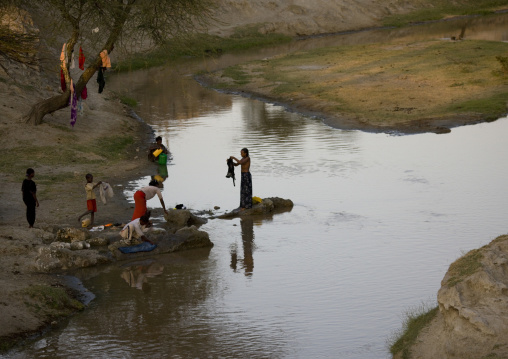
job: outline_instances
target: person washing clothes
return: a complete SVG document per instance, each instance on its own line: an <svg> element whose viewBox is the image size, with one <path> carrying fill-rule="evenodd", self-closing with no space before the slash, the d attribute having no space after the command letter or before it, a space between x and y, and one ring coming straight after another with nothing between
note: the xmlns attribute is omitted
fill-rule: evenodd
<svg viewBox="0 0 508 359"><path fill-rule="evenodd" d="M168 154L168 150L167 149L162 143L162 138L163 137L160 136L156 137L156 142L151 145L150 146L148 152L148 159L152 161L153 162L155 161L157 157L153 155L153 152L159 149L163 151L160 153Z"/></svg>
<svg viewBox="0 0 508 359"><path fill-rule="evenodd" d="M119 235L122 237L122 244L125 244L129 246L141 243L141 241L150 243L151 244L155 244L145 236L145 233L149 231L152 225L149 219L150 217L150 212L147 212L142 216L133 220L124 226Z"/></svg>
<svg viewBox="0 0 508 359"><path fill-rule="evenodd" d="M231 155L230 158L235 161L234 166L241 165L241 169L240 204L240 210L248 209L252 208L252 179L250 171L250 162L249 151L247 148L243 148L240 153L242 158L239 160Z"/></svg>
<svg viewBox="0 0 508 359"><path fill-rule="evenodd" d="M91 215L90 224L86 227L93 227L94 221L94 213L97 212L96 196L94 190L96 188L102 183L102 181L96 182L98 183L93 183L93 175L89 173L85 175L87 183L85 185L86 196L87 202L87 211L78 217L78 222L80 222L81 218L89 214Z"/></svg>
<svg viewBox="0 0 508 359"><path fill-rule="evenodd" d="M147 213L147 201L157 195L159 199L163 209L165 213L167 213L160 189L159 188L159 182L156 180L151 180L148 186L144 187L139 190L135 192L134 196L135 206L134 212L132 218L132 220L139 218Z"/></svg>

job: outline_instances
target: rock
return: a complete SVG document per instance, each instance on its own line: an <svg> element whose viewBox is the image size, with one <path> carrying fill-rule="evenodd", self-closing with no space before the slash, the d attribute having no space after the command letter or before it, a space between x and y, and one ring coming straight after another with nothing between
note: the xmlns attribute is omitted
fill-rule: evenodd
<svg viewBox="0 0 508 359"><path fill-rule="evenodd" d="M48 246L42 246L38 248L37 255L35 262L35 267L38 271L47 272L58 270L63 270L88 267L111 262L111 258L94 250L72 250L68 248L61 248L56 245L52 245ZM77 244L68 244L72 246Z"/></svg>
<svg viewBox="0 0 508 359"><path fill-rule="evenodd" d="M172 233L174 233L180 229L186 227L194 225L201 225L207 222L207 220L196 216L186 209L176 210L171 208L164 216L169 226Z"/></svg>
<svg viewBox="0 0 508 359"><path fill-rule="evenodd" d="M109 245L110 242L108 238L100 237L95 237L87 240L90 246L94 247L99 246L105 246Z"/></svg>
<svg viewBox="0 0 508 359"><path fill-rule="evenodd" d="M275 213L279 213L291 210L293 206L293 202L288 199L284 199L277 197L262 198L262 202L257 204L253 205L251 209L247 209L243 210L237 209L219 216L217 218L227 219L236 217L253 216L266 215Z"/></svg>
<svg viewBox="0 0 508 359"><path fill-rule="evenodd" d="M64 228L57 231L56 239L59 241L68 242L83 241L87 240L89 238L89 234L86 230L77 228Z"/></svg>
<svg viewBox="0 0 508 359"><path fill-rule="evenodd" d="M421 332L416 343L411 349L411 357L418 358L446 358L450 359L483 358L491 357L495 358L508 357L508 343L506 339L508 335L508 275L508 235L504 235L497 238L487 245L479 249L472 250L451 264L441 284L437 297L439 308L439 312L427 329Z"/></svg>

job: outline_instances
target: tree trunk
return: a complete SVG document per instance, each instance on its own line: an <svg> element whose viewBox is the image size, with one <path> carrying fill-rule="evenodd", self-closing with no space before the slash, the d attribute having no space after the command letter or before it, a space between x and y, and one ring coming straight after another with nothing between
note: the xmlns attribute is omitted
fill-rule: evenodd
<svg viewBox="0 0 508 359"><path fill-rule="evenodd" d="M66 79L68 90L62 94L40 101L32 106L29 112L23 118L27 124L33 122L34 126L40 124L46 115L68 106L70 94L70 78ZM103 49L108 50L108 55L112 52L115 43L120 35L131 10L131 6L135 2L132 0L116 15L112 29ZM75 85L76 94L80 94L88 82L102 64L101 56L97 56L94 62L86 68ZM68 47L68 53L74 46L79 32L74 31L70 40L72 47ZM67 63L64 69L64 76L68 76ZM74 27L76 30L78 27Z"/></svg>
<svg viewBox="0 0 508 359"><path fill-rule="evenodd" d="M30 112L26 114L23 118L26 124L32 122L35 126L41 123L45 115L52 113L69 105L70 90L68 90L62 94L40 101L32 106Z"/></svg>

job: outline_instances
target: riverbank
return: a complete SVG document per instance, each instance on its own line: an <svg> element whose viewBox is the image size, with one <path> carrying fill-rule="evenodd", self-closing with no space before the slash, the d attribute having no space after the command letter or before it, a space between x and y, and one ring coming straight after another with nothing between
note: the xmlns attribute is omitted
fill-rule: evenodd
<svg viewBox="0 0 508 359"><path fill-rule="evenodd" d="M425 132L445 133L454 127L494 120L506 114L506 98L508 94L508 78L496 56L502 56L508 49L508 44L501 42L470 40L439 39L431 41L405 42L391 42L363 45L353 45L325 48L250 62L199 76L198 80L205 85L225 92L241 94L284 105L291 110L323 118L326 124L336 128L378 132L420 133Z"/></svg>
<svg viewBox="0 0 508 359"><path fill-rule="evenodd" d="M130 180L155 173L154 165L147 160L145 146L154 139L150 126L130 115L130 109L123 105L107 88L99 95L96 82L90 81L88 88L88 98L83 105L83 114L79 115L74 129L69 125L70 111L62 110L48 116L47 121L37 127L21 122L21 116L35 100L52 95L54 87L47 87L45 78L34 71L21 67L10 69L12 74L32 79L34 83L30 86L17 82L4 73L0 73L0 107L2 111L0 130L3 134L0 167L2 204L0 208L0 245L2 256L0 263L0 281L2 288L0 296L0 348L4 350L20 339L26 338L41 331L61 317L81 308L73 300L76 293L65 290L61 278L34 270L34 262L38 248L46 238L62 227L82 227L76 218L86 210L86 200L84 188L86 173L93 173L95 181L107 181L113 186L116 195L105 205L99 202L95 220L96 225L127 222L132 214L132 206L122 193ZM22 201L20 188L27 167L34 167L39 203L36 213L35 229L29 229L25 217L25 206ZM38 288L47 294L33 294L33 288ZM55 301L53 295L58 296L62 301Z"/></svg>

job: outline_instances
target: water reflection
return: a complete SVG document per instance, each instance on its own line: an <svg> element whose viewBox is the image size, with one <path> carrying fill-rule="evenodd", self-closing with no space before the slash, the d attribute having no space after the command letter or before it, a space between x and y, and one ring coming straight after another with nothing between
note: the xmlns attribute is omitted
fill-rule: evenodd
<svg viewBox="0 0 508 359"><path fill-rule="evenodd" d="M230 266L235 273L239 269L243 269L246 276L252 276L254 269L254 263L253 252L255 248L254 239L254 218L243 218L240 220L243 254L243 258L238 259L238 250L236 242L231 247L231 264ZM238 265L238 261L240 261L240 265Z"/></svg>
<svg viewBox="0 0 508 359"><path fill-rule="evenodd" d="M150 291L150 286L148 282L149 278L150 278L163 274L164 266L154 260L145 261L125 266L120 276L130 287L145 291L145 292Z"/></svg>

